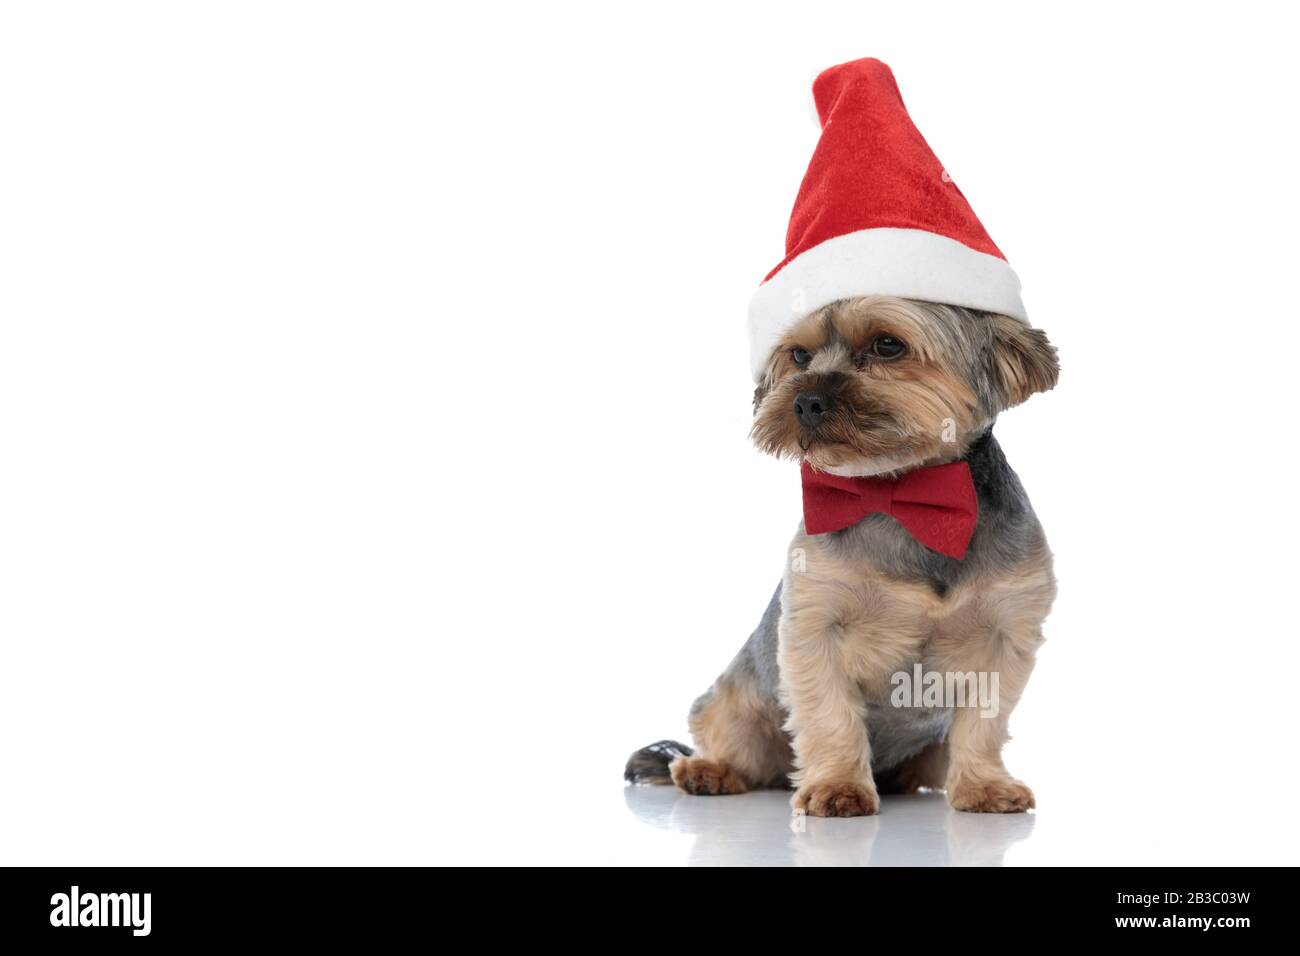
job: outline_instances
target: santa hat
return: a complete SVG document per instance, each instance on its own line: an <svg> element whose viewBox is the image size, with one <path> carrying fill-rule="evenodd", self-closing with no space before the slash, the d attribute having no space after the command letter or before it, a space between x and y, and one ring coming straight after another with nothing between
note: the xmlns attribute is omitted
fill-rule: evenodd
<svg viewBox="0 0 1300 956"><path fill-rule="evenodd" d="M822 132L795 202L786 238L786 257L765 279L751 301L748 318L754 379L761 380L771 349L797 320L839 299L879 293L973 308L1026 319L1017 277L909 117L890 68L876 59L861 59L830 68L815 78L812 91Z"/></svg>

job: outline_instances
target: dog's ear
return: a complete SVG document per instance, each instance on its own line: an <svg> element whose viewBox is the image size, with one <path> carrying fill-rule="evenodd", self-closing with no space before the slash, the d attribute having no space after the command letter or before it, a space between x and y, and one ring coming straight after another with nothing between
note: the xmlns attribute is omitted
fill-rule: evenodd
<svg viewBox="0 0 1300 956"><path fill-rule="evenodd" d="M1034 394L1052 389L1058 381L1059 369L1056 350L1043 332L1015 319L1001 315L993 315L994 336L993 355L993 374L1004 408L1010 408L1023 402Z"/></svg>

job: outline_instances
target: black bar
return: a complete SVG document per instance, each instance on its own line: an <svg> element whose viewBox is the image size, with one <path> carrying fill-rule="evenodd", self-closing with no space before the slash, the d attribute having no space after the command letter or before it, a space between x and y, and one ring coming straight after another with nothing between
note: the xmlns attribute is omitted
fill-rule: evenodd
<svg viewBox="0 0 1300 956"><path fill-rule="evenodd" d="M562 874L490 873L485 870L280 868L6 869L0 903L0 938L46 944L78 940L86 944L243 943L259 941L393 943L424 935L435 942L468 930L502 941L517 933L568 934L568 939L613 943L620 934L645 941L644 933L665 934L673 923L698 919L739 935L791 939L812 919L828 933L866 931L869 938L908 932L920 943L931 933L958 934L965 945L1002 939L1078 941L1129 937L1147 942L1204 940L1230 945L1253 933L1289 929L1290 869L1115 868L1111 869L872 869L856 872L761 876L733 871L644 877L631 872L597 878L576 870ZM75 885L85 921L118 919L119 926L52 925L66 915L57 909ZM143 933L144 894L149 894L148 934Z"/></svg>

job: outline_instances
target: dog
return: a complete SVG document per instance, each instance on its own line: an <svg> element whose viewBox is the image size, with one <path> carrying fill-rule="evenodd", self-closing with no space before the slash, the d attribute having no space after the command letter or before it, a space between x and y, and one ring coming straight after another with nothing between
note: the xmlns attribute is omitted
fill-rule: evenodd
<svg viewBox="0 0 1300 956"><path fill-rule="evenodd" d="M1008 772L1001 757L1009 719L1030 675L1056 589L1052 559L1042 527L991 430L999 413L1055 386L1060 372L1056 351L1042 331L1008 315L897 297L873 295L836 301L800 319L771 350L754 398L753 442L765 453L797 461L818 475L891 479L955 461L966 463L978 508L977 520L961 559L925 546L889 514L873 513L842 529L811 535L801 522L784 576L756 629L727 668L690 709L689 725L695 748L664 740L633 753L624 774L633 783L670 783L693 795L737 794L759 788L792 787L792 808L818 817L877 814L881 794L945 788L950 805L965 812L1022 812L1036 806L1032 790ZM991 712L964 706L899 707L895 698L896 676L919 666L931 673L996 675L997 698Z"/></svg>

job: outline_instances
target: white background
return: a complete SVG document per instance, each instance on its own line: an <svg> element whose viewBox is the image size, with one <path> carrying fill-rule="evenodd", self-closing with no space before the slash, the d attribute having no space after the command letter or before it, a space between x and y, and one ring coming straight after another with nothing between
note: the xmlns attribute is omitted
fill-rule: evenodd
<svg viewBox="0 0 1300 956"><path fill-rule="evenodd" d="M1035 834L1009 851L1007 863L1295 863L1295 708L1296 185L1293 32L1264 6L1092 5L1074 17L1043 5L854 3L614 6L289 3L10 4L0 20L0 863L30 864L677 862L691 838L650 829L624 806L620 771L628 751L663 736L685 737L685 712L752 630L776 582L799 509L796 471L751 449L744 310L757 281L781 258L788 211L817 135L807 87L818 69L867 54L891 64L915 120L1021 276L1031 317L1061 349L1060 387L1003 417L997 434L1031 494L1056 552L1060 591L1038 670L1015 717L1007 764L1039 794Z"/></svg>

